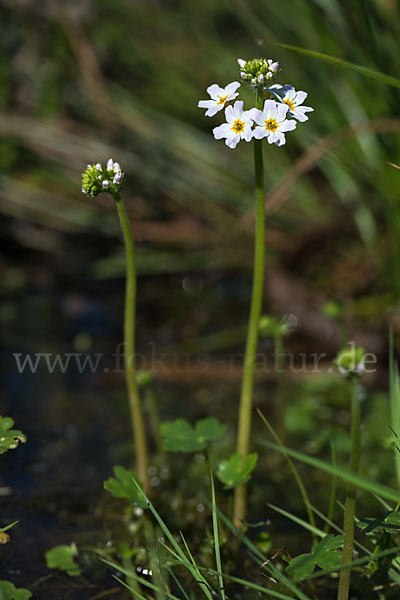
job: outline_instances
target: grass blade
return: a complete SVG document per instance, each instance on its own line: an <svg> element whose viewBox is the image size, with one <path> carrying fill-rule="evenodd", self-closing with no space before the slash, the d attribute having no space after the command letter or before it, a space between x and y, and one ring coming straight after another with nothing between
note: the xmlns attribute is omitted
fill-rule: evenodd
<svg viewBox="0 0 400 600"><path fill-rule="evenodd" d="M400 387L399 370L398 365L394 358L393 337L393 330L390 328L389 337L389 384L390 404L391 426L392 432L396 439L394 443L395 457L395 465L398 483L400 487L400 437Z"/></svg>
<svg viewBox="0 0 400 600"><path fill-rule="evenodd" d="M368 492L396 502L400 502L400 492L383 484L377 483L359 475L354 474L343 468L333 465L291 449L285 447L285 451L290 456L315 468L322 470L343 480L355 486ZM281 452L279 445L265 440L258 440L260 444Z"/></svg>
<svg viewBox="0 0 400 600"><path fill-rule="evenodd" d="M373 69L344 60L324 53L295 46L269 40L260 40L259 45L269 44L304 55L310 58L316 59L360 74L364 76L378 81L381 83L396 87L400 87L400 79L396 77L382 73Z"/></svg>
<svg viewBox="0 0 400 600"><path fill-rule="evenodd" d="M210 472L211 491L212 497L212 518L213 524L214 546L216 562L217 571L218 575L218 581L219 589L221 600L225 600L225 596L224 583L222 571L220 552L219 540L218 523L218 519L216 507L215 490L213 476L211 470Z"/></svg>

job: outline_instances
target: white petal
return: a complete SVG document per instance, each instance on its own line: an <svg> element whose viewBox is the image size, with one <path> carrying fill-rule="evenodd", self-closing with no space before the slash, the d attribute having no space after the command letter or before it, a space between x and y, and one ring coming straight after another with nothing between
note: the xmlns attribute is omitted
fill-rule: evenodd
<svg viewBox="0 0 400 600"><path fill-rule="evenodd" d="M276 138L274 141L274 143L278 146L284 145L286 142L285 136L282 132L281 134L279 131L275 133Z"/></svg>
<svg viewBox="0 0 400 600"><path fill-rule="evenodd" d="M270 133L270 131L265 129L265 127L257 127L253 130L253 134L254 138L259 139L261 139L265 137L269 137Z"/></svg>
<svg viewBox="0 0 400 600"><path fill-rule="evenodd" d="M233 94L239 88L241 84L238 82L234 81L226 86L224 91L225 91L224 95L228 94L229 95Z"/></svg>
<svg viewBox="0 0 400 600"><path fill-rule="evenodd" d="M246 142L249 142L253 137L252 123L246 123L245 127L244 132L241 133L243 140L244 138Z"/></svg>
<svg viewBox="0 0 400 600"><path fill-rule="evenodd" d="M260 110L256 108L254 108L250 110L249 113L251 113L251 117L254 121L260 125L263 125L264 123L264 113Z"/></svg>
<svg viewBox="0 0 400 600"><path fill-rule="evenodd" d="M270 118L275 118L276 114L276 110L277 104L274 100L265 100L264 105L263 116L264 120L268 120Z"/></svg>
<svg viewBox="0 0 400 600"><path fill-rule="evenodd" d="M233 137L228 137L225 142L227 146L233 149L235 148L237 144L240 140L240 136L236 134L234 134Z"/></svg>
<svg viewBox="0 0 400 600"><path fill-rule="evenodd" d="M294 88L287 90L285 94L284 99L287 99L291 101L292 102L294 101L296 94L296 92Z"/></svg>
<svg viewBox="0 0 400 600"><path fill-rule="evenodd" d="M227 122L232 124L235 119L234 110L232 106L230 104L225 110L225 114Z"/></svg>
<svg viewBox="0 0 400 600"><path fill-rule="evenodd" d="M216 102L213 100L202 100L198 102L198 107L203 108L210 108L215 106Z"/></svg>
<svg viewBox="0 0 400 600"><path fill-rule="evenodd" d="M271 131L269 136L268 137L268 143L271 144L276 142L278 138L277 133Z"/></svg>
<svg viewBox="0 0 400 600"><path fill-rule="evenodd" d="M235 119L240 118L242 118L243 108L243 101L236 101L233 106L233 114Z"/></svg>
<svg viewBox="0 0 400 600"><path fill-rule="evenodd" d="M297 125L296 121L292 120L284 120L283 122L279 124L279 132L291 131L295 129Z"/></svg>
<svg viewBox="0 0 400 600"><path fill-rule="evenodd" d="M224 92L223 88L222 88L216 84L213 84L207 88L207 91L211 97L212 98L215 100L219 100L218 95L224 96L223 92Z"/></svg>
<svg viewBox="0 0 400 600"><path fill-rule="evenodd" d="M295 102L297 106L298 105L302 104L307 97L308 94L306 92L302 91L298 91L296 94L296 98Z"/></svg>
<svg viewBox="0 0 400 600"><path fill-rule="evenodd" d="M213 132L215 139L221 139L228 136L231 129L229 124L225 123L213 129Z"/></svg>
<svg viewBox="0 0 400 600"><path fill-rule="evenodd" d="M279 122L283 121L286 117L289 107L287 104L279 104L277 105L276 114L276 118L278 122Z"/></svg>

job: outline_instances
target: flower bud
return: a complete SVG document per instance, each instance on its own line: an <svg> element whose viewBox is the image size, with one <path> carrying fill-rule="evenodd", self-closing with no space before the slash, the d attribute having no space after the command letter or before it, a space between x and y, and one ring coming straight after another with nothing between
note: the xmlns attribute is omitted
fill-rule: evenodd
<svg viewBox="0 0 400 600"><path fill-rule="evenodd" d="M269 70L274 74L276 74L278 71L280 67L280 64L278 62L274 62L269 66Z"/></svg>
<svg viewBox="0 0 400 600"><path fill-rule="evenodd" d="M243 60L245 59L237 59L237 61L240 67L243 68L246 64L247 61Z"/></svg>
<svg viewBox="0 0 400 600"><path fill-rule="evenodd" d="M258 81L259 83L263 83L264 81L264 74L260 74L258 77Z"/></svg>
<svg viewBox="0 0 400 600"><path fill-rule="evenodd" d="M273 77L273 73L269 72L266 74L266 78L269 79Z"/></svg>
<svg viewBox="0 0 400 600"><path fill-rule="evenodd" d="M245 79L247 78L247 77L246 73L242 71L241 73L240 71L240 76Z"/></svg>
<svg viewBox="0 0 400 600"><path fill-rule="evenodd" d="M102 181L102 186L105 190L106 189L110 187L110 183L109 180L106 180Z"/></svg>
<svg viewBox="0 0 400 600"><path fill-rule="evenodd" d="M114 184L118 185L122 183L124 176L122 172L123 171L119 171L114 175L113 182Z"/></svg>
<svg viewBox="0 0 400 600"><path fill-rule="evenodd" d="M115 173L117 173L121 171L121 168L118 162L115 162L113 165L114 174Z"/></svg>
<svg viewBox="0 0 400 600"><path fill-rule="evenodd" d="M96 164L95 166L98 171L101 171L102 167L100 163L96 163Z"/></svg>
<svg viewBox="0 0 400 600"><path fill-rule="evenodd" d="M107 171L112 171L113 169L114 162L112 158L110 158L107 162Z"/></svg>

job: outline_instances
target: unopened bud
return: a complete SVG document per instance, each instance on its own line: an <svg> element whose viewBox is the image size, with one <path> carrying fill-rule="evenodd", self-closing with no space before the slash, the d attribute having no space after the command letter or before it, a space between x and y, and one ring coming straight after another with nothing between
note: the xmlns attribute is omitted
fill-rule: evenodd
<svg viewBox="0 0 400 600"><path fill-rule="evenodd" d="M258 81L259 83L263 83L264 81L264 76L265 75L261 74L258 77Z"/></svg>
<svg viewBox="0 0 400 600"><path fill-rule="evenodd" d="M247 77L246 73L242 71L241 73L240 71L240 76L245 79Z"/></svg>
<svg viewBox="0 0 400 600"><path fill-rule="evenodd" d="M237 59L237 61L240 67L243 68L246 64L247 61L243 60L245 59Z"/></svg>
<svg viewBox="0 0 400 600"><path fill-rule="evenodd" d="M280 67L280 64L278 62L274 62L269 66L269 70L274 74L277 73Z"/></svg>
<svg viewBox="0 0 400 600"><path fill-rule="evenodd" d="M122 171L118 171L114 176L113 181L113 183L119 185L123 180L123 175Z"/></svg>
<svg viewBox="0 0 400 600"><path fill-rule="evenodd" d="M117 162L116 161L113 165L114 174L115 173L120 172L121 170L120 164Z"/></svg>
<svg viewBox="0 0 400 600"><path fill-rule="evenodd" d="M107 180L103 180L102 182L102 186L105 190L106 189L110 187L110 182Z"/></svg>
<svg viewBox="0 0 400 600"><path fill-rule="evenodd" d="M113 169L114 162L112 158L110 158L107 162L107 171L112 171Z"/></svg>

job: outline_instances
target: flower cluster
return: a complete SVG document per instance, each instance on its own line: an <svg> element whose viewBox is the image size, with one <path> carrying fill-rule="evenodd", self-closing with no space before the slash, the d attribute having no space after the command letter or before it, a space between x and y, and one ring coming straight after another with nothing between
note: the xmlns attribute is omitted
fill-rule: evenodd
<svg viewBox="0 0 400 600"><path fill-rule="evenodd" d="M308 94L302 91L296 91L293 86L276 84L269 87L265 85L280 69L279 64L271 59L255 59L247 61L238 58L242 78L264 96L265 100L262 109L254 108L244 110L243 102L237 99L232 106L230 102L236 99L239 94L237 91L241 84L235 81L223 88L216 84L211 85L207 90L210 96L211 100L202 100L198 103L198 107L207 109L205 115L211 117L221 110L225 109L226 122L212 130L216 140L224 138L227 146L234 149L239 141L243 139L248 142L253 138L258 139L266 138L269 144L281 146L286 143L285 133L295 129L298 123L308 120L307 112L313 111L312 107L302 106Z"/></svg>
<svg viewBox="0 0 400 600"><path fill-rule="evenodd" d="M107 162L106 167L99 163L86 165L88 166L82 175L82 192L93 198L97 196L100 192L107 192L113 194L118 194L121 188L125 178L124 172L122 170L118 162L114 162L111 157Z"/></svg>
<svg viewBox="0 0 400 600"><path fill-rule="evenodd" d="M240 74L241 78L247 81L251 86L262 86L264 82L272 78L279 71L280 67L279 63L275 62L271 59L258 58L247 61L242 59L238 59L238 63L240 68Z"/></svg>

